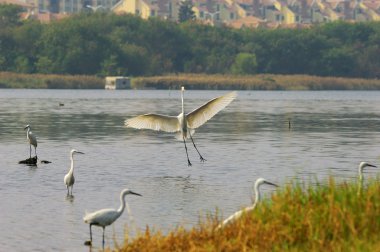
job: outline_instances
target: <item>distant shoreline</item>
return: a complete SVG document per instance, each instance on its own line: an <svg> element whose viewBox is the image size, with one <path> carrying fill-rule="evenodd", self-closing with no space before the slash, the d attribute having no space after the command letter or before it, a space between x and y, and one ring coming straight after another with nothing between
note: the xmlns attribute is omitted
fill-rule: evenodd
<svg viewBox="0 0 380 252"><path fill-rule="evenodd" d="M180 74L178 75L172 75L148 77L138 77L132 78L131 89L177 89L181 86L185 86L187 89L210 90L380 90L380 79L374 79L345 78L337 77L326 77L303 75L285 75L263 74L245 76L223 75L187 74ZM24 74L5 72L0 72L0 88L48 89L104 89L105 81L103 77L81 75L77 76L64 75Z"/></svg>

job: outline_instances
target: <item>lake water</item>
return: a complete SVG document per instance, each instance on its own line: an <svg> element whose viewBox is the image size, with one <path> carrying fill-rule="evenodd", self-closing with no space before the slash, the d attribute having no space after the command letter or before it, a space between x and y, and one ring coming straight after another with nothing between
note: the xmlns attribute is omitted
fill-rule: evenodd
<svg viewBox="0 0 380 252"><path fill-rule="evenodd" d="M106 208L119 208L119 192L127 186L144 197L127 196L133 219L125 212L116 223L106 229L106 245L114 247L114 240L122 242L126 224L132 234L138 229L143 231L146 225L166 231L181 225L190 227L198 222L198 216L214 211L218 207L225 216L250 203L253 182L261 176L279 185L296 180L312 182L317 178L322 181L331 175L341 179L351 180L356 177L358 162L365 161L380 165L380 92L334 91L295 91L240 91L237 99L207 123L197 130L194 139L200 151L208 161L201 163L192 143L188 143L189 155L194 166L188 167L183 143L176 140L173 134L124 128L124 120L132 116L149 112L176 115L180 112L180 91L127 90L123 91L89 90L2 90L0 92L0 151L1 155L0 182L0 251L86 251L90 249L82 244L89 238L88 225L83 223L82 218L85 212ZM52 164L39 164L36 168L17 163L29 157L29 147L23 127L29 123L38 138L37 154L41 160L50 160ZM185 108L190 111L210 99L227 91L185 91ZM70 166L69 152L73 147L86 155L75 155L75 173L74 198L67 198L63 178ZM93 241L95 248L101 247L102 228L93 227ZM379 172L375 169L367 169L365 177L374 176ZM264 197L273 192L273 188L263 186ZM287 125L291 120L291 130Z"/></svg>

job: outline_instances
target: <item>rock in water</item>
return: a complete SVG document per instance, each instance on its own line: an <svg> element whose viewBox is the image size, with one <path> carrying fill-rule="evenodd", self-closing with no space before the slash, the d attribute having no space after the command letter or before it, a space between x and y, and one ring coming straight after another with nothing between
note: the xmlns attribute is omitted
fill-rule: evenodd
<svg viewBox="0 0 380 252"><path fill-rule="evenodd" d="M37 156L33 157L20 161L19 160L19 164L35 165L37 164Z"/></svg>

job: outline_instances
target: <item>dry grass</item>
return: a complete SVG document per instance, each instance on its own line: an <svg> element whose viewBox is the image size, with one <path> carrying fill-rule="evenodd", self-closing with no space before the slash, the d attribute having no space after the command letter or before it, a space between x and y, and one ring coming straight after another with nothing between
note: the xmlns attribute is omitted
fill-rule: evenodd
<svg viewBox="0 0 380 252"><path fill-rule="evenodd" d="M104 79L93 76L77 76L61 75L29 74L25 74L6 72L0 72L0 88L36 88L45 89L47 88L54 89L104 89L105 84Z"/></svg>
<svg viewBox="0 0 380 252"><path fill-rule="evenodd" d="M170 89L177 89L183 85L190 89L224 89L247 90L380 90L380 80L374 79L362 79L330 77L323 77L303 75L278 75L264 74L245 76L223 75L184 74L179 75L174 75L151 77L141 77L133 79L132 84L134 88L140 89L145 88Z"/></svg>
<svg viewBox="0 0 380 252"><path fill-rule="evenodd" d="M276 192L271 199L262 202L256 210L250 215L245 216L239 221L221 230L214 230L218 222L217 217L209 216L201 223L189 230L180 227L164 235L160 231L152 232L147 226L146 231L133 238L126 236L123 246L114 251L380 251L380 183L376 180L372 180L363 190L361 196L358 195L359 186L354 183L344 183L337 185L331 178L327 185L310 186L306 187L298 184L289 185Z"/></svg>
<svg viewBox="0 0 380 252"><path fill-rule="evenodd" d="M173 75L150 77L138 77L132 79L132 87L138 89L179 89L181 85L189 89L209 89L252 90L380 90L380 80L374 79L361 79L313 76L303 75L279 75L263 74L247 76L223 75L185 74ZM63 89L75 89L79 88L86 89L104 89L105 82L103 78L92 76L47 75L41 74L24 74L5 72L0 72L0 88L40 88Z"/></svg>

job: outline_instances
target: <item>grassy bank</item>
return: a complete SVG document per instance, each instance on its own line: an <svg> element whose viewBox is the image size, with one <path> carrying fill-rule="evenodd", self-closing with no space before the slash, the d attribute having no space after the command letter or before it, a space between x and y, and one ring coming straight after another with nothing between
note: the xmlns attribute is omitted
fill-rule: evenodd
<svg viewBox="0 0 380 252"><path fill-rule="evenodd" d="M245 90L380 90L380 80L376 79L359 79L347 78L325 77L302 75L279 75L263 74L247 76L219 75L208 75L182 74L180 75L173 75L153 77L144 77L134 78L132 82L133 87L139 89L147 88L166 89L177 89L183 85L190 89L222 89Z"/></svg>
<svg viewBox="0 0 380 252"><path fill-rule="evenodd" d="M301 75L279 75L263 74L247 76L221 75L185 74L171 75L151 77L140 77L132 78L132 88L139 89L179 89L182 85L188 89L235 90L380 90L380 80L376 79L360 79L346 78L324 77ZM105 82L103 78L92 76L47 75L41 74L24 74L5 72L0 72L0 88L31 88L54 89L104 89Z"/></svg>
<svg viewBox="0 0 380 252"><path fill-rule="evenodd" d="M264 200L250 215L243 216L241 220L228 226L221 230L214 230L218 222L216 217L209 217L190 230L179 228L165 235L158 231L153 232L148 229L134 238L125 238L125 244L114 250L119 251L380 251L380 183L376 180L369 181L367 186L358 194L359 186L355 183L348 183L336 184L332 178L326 185L309 186L295 185L289 185L282 188L272 195L271 199Z"/></svg>
<svg viewBox="0 0 380 252"><path fill-rule="evenodd" d="M0 72L0 88L14 88L53 89L104 89L104 79L99 77L91 76L78 76L56 75L32 74L24 74L5 72Z"/></svg>

